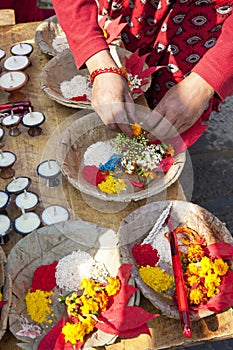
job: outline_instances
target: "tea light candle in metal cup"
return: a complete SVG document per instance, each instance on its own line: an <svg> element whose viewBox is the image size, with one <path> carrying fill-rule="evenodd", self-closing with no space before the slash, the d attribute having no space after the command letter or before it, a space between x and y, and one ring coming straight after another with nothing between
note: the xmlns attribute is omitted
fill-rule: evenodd
<svg viewBox="0 0 233 350"><path fill-rule="evenodd" d="M5 60L3 65L5 69L5 70L10 71L18 71L26 69L30 64L29 58L26 56L13 56L9 57Z"/></svg>
<svg viewBox="0 0 233 350"><path fill-rule="evenodd" d="M21 132L18 126L19 126L20 122L21 122L21 118L19 115L15 114L14 114L13 110L11 110L11 114L6 116L2 118L2 125L8 128L9 130L9 135L14 137L19 135Z"/></svg>
<svg viewBox="0 0 233 350"><path fill-rule="evenodd" d="M5 209L6 209L10 201L10 197L8 193L2 190L0 190L0 211L1 215L3 213L5 213Z"/></svg>
<svg viewBox="0 0 233 350"><path fill-rule="evenodd" d="M0 49L0 61L6 56L6 52L2 49Z"/></svg>
<svg viewBox="0 0 233 350"><path fill-rule="evenodd" d="M6 215L4 214L0 214L0 245L2 245L6 244L9 240L9 235L8 235L11 229L11 222L10 218Z"/></svg>
<svg viewBox="0 0 233 350"><path fill-rule="evenodd" d="M32 212L25 212L25 211L22 207L21 209L22 213L20 216L15 219L13 224L16 231L20 234L24 236L39 228L39 227L41 223L39 216L36 213Z"/></svg>
<svg viewBox="0 0 233 350"><path fill-rule="evenodd" d="M15 199L15 203L18 208L24 208L26 212L27 211L31 211L35 209L39 203L39 197L33 192L28 192L27 193L26 188L23 193L17 195Z"/></svg>
<svg viewBox="0 0 233 350"><path fill-rule="evenodd" d="M44 209L41 215L42 223L43 221L44 225L49 225L54 224L60 222L69 220L70 216L68 209L60 205L51 205Z"/></svg>
<svg viewBox="0 0 233 350"><path fill-rule="evenodd" d="M15 178L8 183L5 188L5 190L8 194L12 195L16 195L23 192L23 191L28 189L31 183L31 179L28 177L21 176L16 178Z"/></svg>
<svg viewBox="0 0 233 350"><path fill-rule="evenodd" d="M17 44L12 46L10 50L11 54L14 55L19 56L17 55L29 56L33 51L33 46L29 43L19 43Z"/></svg>
<svg viewBox="0 0 233 350"><path fill-rule="evenodd" d="M15 170L11 168L14 164L17 158L15 154L12 152L8 151L4 151L0 150L0 177L4 178L5 179L13 177L15 173Z"/></svg>
<svg viewBox="0 0 233 350"><path fill-rule="evenodd" d="M42 131L40 125L44 124L45 118L44 114L40 112L36 112L32 111L31 107L29 107L29 113L25 114L22 118L22 122L24 126L29 128L28 133L29 135L33 137L36 136L41 135Z"/></svg>
<svg viewBox="0 0 233 350"><path fill-rule="evenodd" d="M21 92L17 90L19 90L25 86L28 80L28 76L25 72L19 71L9 71L11 72L6 72L1 74L0 79L0 89L3 90L7 91L11 93L9 97L8 96L8 100L15 102L23 101L25 99L25 95Z"/></svg>
<svg viewBox="0 0 233 350"><path fill-rule="evenodd" d="M61 173L60 167L59 166L56 161L56 160L51 159L53 160L46 160L40 163L37 168L37 174L41 177L46 179L47 181L47 187L54 187L59 185L60 183L59 176Z"/></svg>
<svg viewBox="0 0 233 350"><path fill-rule="evenodd" d="M3 138L5 134L5 132L0 126L0 148L4 146L5 142L4 144Z"/></svg>

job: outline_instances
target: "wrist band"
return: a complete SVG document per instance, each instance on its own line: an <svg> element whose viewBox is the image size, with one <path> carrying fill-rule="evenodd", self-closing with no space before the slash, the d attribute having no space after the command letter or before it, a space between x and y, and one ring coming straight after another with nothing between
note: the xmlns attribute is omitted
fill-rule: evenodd
<svg viewBox="0 0 233 350"><path fill-rule="evenodd" d="M123 77L128 81L127 77L127 73L120 69L120 68L113 67L109 67L107 68L99 68L93 71L90 76L90 80L93 85L93 83L95 78L99 75L105 73L114 73L119 75Z"/></svg>

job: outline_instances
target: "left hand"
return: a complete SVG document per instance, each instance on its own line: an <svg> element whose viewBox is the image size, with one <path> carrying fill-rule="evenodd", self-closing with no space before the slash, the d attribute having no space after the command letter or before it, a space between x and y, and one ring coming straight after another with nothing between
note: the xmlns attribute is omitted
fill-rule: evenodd
<svg viewBox="0 0 233 350"><path fill-rule="evenodd" d="M164 96L153 111L149 114L141 127L149 132L149 138L154 139L156 138L162 140L176 136L182 133L188 129L197 121L208 106L209 101L214 93L214 89L202 78L196 73L192 72L189 76L179 83L171 88Z"/></svg>

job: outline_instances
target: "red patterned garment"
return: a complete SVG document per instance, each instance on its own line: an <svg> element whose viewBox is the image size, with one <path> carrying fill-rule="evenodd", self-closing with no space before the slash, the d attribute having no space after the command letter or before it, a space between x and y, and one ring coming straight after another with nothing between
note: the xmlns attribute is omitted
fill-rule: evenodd
<svg viewBox="0 0 233 350"><path fill-rule="evenodd" d="M170 87L179 82L192 71L196 72L210 84L215 90L216 94L211 100L208 108L192 129L201 125L202 120L208 120L211 110L217 110L219 103L233 92L233 0L119 0L115 1L109 0L99 0L99 14L109 14L113 19L122 14L122 21L128 23L122 33L122 38L127 49L133 51L140 47L140 54L149 53L147 63L152 66L162 67L153 75L153 80L147 95L147 99L151 108L155 107ZM78 66L82 65L90 57L97 52L107 48L107 46L97 22L97 10L95 0L52 0L60 23L65 31L72 51ZM185 132L182 136L188 136ZM85 31L82 30L85 25Z"/></svg>

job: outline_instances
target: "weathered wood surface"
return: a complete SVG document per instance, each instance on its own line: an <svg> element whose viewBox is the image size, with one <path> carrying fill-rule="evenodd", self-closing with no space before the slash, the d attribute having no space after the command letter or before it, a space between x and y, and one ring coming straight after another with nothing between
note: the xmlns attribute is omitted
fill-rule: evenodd
<svg viewBox="0 0 233 350"><path fill-rule="evenodd" d="M14 167L16 176L28 176L33 180L29 189L39 194L42 200L36 211L39 215L48 204L63 204L71 210L71 219L80 219L117 230L123 218L135 209L148 202L144 200L126 205L124 209L113 213L101 211L91 207L87 198L83 198L81 194L63 178L62 185L54 188L47 188L44 180L39 179L36 170L38 164L45 159L54 158L54 151L59 135L74 119L73 114L77 111L50 100L40 89L40 72L50 58L42 54L34 42L35 31L39 23L34 22L7 27L0 27L0 45L7 53L7 58L10 54L10 47L19 42L28 42L33 44L34 50L30 57L32 65L26 70L30 78L28 83L22 90L26 95L26 99L30 100L35 110L44 113L47 121L42 125L43 134L34 138L29 136L25 127L20 125L21 133L18 137L10 137L7 129L4 137L5 145L3 150L10 150L16 153L17 161ZM150 323L151 337L143 335L135 339L119 340L113 345L105 346L106 350L137 350L175 348L181 345L186 346L194 343L233 337L232 311L230 310L221 314L193 323L193 337L189 340L183 338L179 320L173 320L161 315ZM167 190L155 196L150 201L173 199L186 200L178 180ZM18 350L16 339L7 331L0 343L0 349L9 350ZM16 242L21 239L20 235L12 231L9 243L2 247L7 255ZM12 198L11 204L6 208L11 219L19 215ZM141 305L151 312L159 312L142 296ZM9 94L0 90L0 103L6 102ZM0 179L0 189L4 189L9 180ZM89 111L80 111L80 116Z"/></svg>

